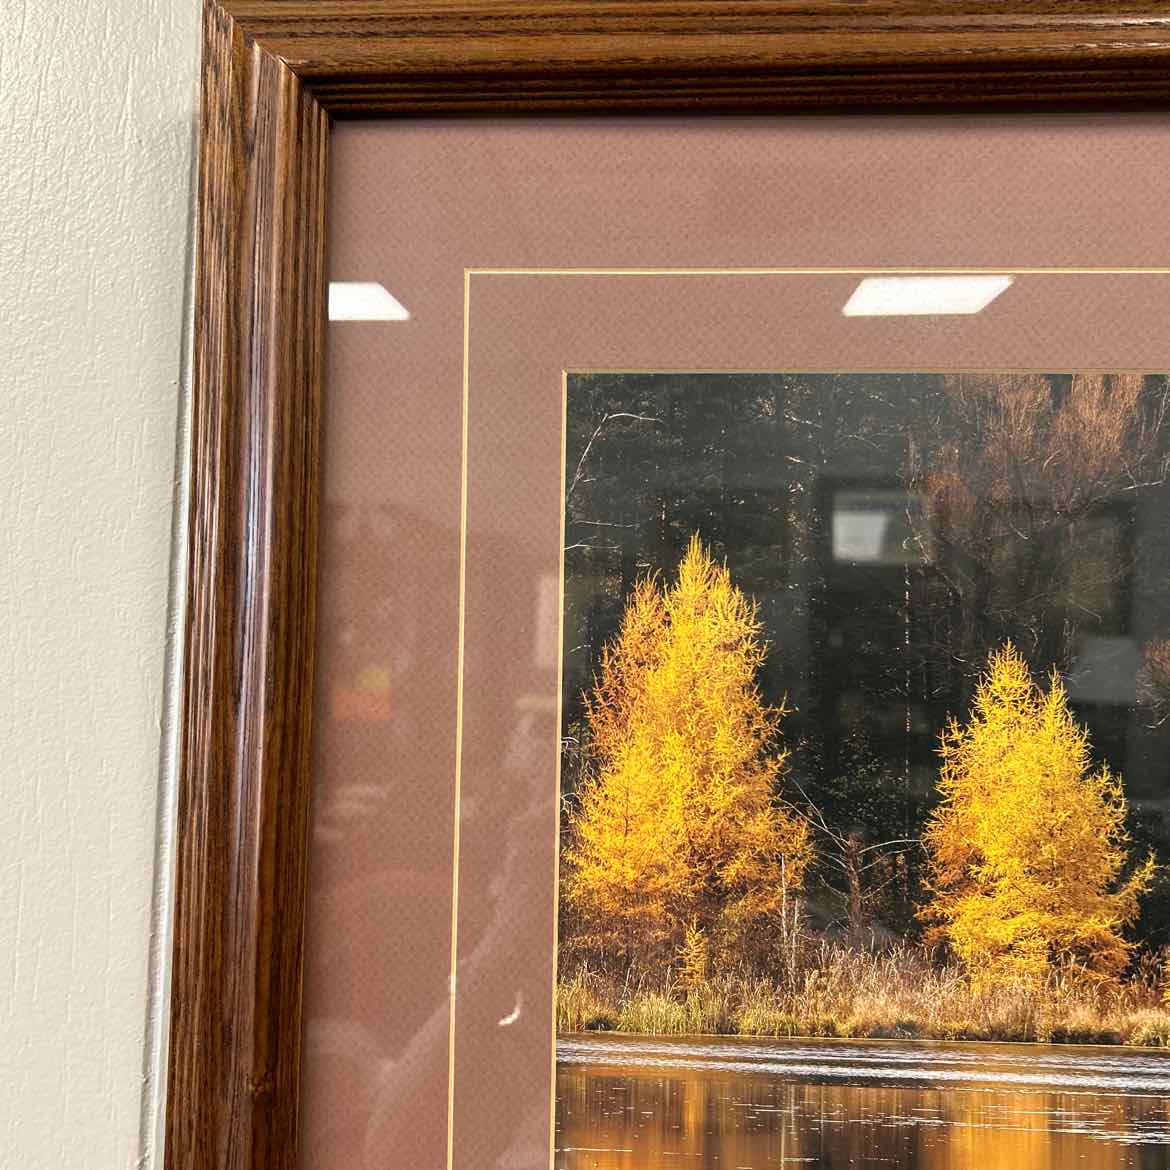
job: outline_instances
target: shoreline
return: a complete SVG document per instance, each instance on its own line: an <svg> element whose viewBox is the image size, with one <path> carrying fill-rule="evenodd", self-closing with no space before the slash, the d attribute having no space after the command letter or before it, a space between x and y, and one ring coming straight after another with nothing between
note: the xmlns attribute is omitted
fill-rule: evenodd
<svg viewBox="0 0 1170 1170"><path fill-rule="evenodd" d="M1104 1053L1123 1051L1149 1054L1165 1058L1170 1071L1170 1047L1158 1044L1144 1045L1125 1042L1088 1042L1065 1040L1012 1040L992 1038L956 1038L932 1036L855 1036L800 1034L789 1035L701 1032L664 1034L603 1029L564 1031L556 1029L554 1040L559 1044L561 1040L585 1040L603 1037L670 1042L694 1041L735 1043L740 1042L792 1042L804 1045L945 1045L949 1047L964 1046L974 1048L991 1046L1026 1049L1046 1048L1099 1050Z"/></svg>
<svg viewBox="0 0 1170 1170"><path fill-rule="evenodd" d="M564 974L557 980L554 1021L557 1033L599 1033L666 1038L689 1035L739 1037L754 1039L1043 1044L1170 1051L1170 1006L1163 987L1138 978L1106 989L1058 979L1042 986L1013 985L979 989L971 985L955 968L933 968L906 954L893 960L841 953L824 965L802 972L792 987L764 978L732 975L714 976L685 990L672 980L628 982L588 969Z"/></svg>

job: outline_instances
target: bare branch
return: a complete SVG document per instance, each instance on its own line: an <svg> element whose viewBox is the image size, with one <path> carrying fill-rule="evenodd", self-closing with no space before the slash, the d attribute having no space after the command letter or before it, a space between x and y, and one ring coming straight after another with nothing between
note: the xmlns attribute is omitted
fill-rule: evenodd
<svg viewBox="0 0 1170 1170"><path fill-rule="evenodd" d="M659 424L662 420L649 416L645 416L630 412L608 412L603 417L588 441L581 455L575 470L573 478L566 491L566 502L572 495L582 478L585 462L595 441L609 422L620 419L641 421Z"/></svg>

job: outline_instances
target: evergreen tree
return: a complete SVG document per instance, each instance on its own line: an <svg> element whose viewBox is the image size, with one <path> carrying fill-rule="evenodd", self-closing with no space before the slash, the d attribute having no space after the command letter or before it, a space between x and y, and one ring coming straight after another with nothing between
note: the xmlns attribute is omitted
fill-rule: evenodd
<svg viewBox="0 0 1170 1170"><path fill-rule="evenodd" d="M971 718L965 726L953 720L941 736L940 802L926 831L933 899L925 911L978 983L1036 983L1055 970L1087 972L1108 981L1126 969L1132 947L1121 932L1137 916L1139 895L1150 885L1155 866L1149 858L1127 875L1126 803L1120 780L1106 767L1093 770L1087 735L1071 715L1064 687L1055 672L1046 692L1036 685L1023 658L1010 643L992 655L977 688Z"/></svg>
<svg viewBox="0 0 1170 1170"><path fill-rule="evenodd" d="M586 925L589 943L626 960L674 959L686 940L693 953L703 937L713 957L761 939L787 898L800 889L812 851L806 822L779 804L776 791L786 754L774 746L783 711L764 704L755 683L765 652L756 605L732 584L728 569L715 563L696 536L692 538L672 587L645 580L633 591L616 642L608 647L587 710L592 768L580 788L565 853L565 898Z"/></svg>

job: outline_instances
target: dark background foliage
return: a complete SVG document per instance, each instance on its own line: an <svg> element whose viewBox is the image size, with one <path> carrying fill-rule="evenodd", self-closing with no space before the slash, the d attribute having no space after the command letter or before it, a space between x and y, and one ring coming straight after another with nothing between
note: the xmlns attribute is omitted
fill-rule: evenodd
<svg viewBox="0 0 1170 1170"><path fill-rule="evenodd" d="M916 840L933 798L939 733L949 716L963 716L988 651L1013 639L1038 675L1059 670L1099 758L1124 775L1137 845L1170 860L1167 812L1170 725L1159 705L1158 647L1170 636L1170 492L1167 487L1166 378L1140 378L1119 423L1111 380L1101 381L1096 405L1112 419L1112 431L1070 411L1072 376L1057 374L1012 383L1007 375L956 380L927 374L597 374L572 375L568 389L562 786L569 800L583 766L583 696L621 619L625 598L639 576L672 573L694 531L730 566L734 582L757 601L771 651L759 682L766 700L789 707L782 733L792 754L780 796L814 814L823 858L811 905L825 925L865 929L875 939L913 932L921 877ZM1139 932L1151 946L1170 940L1165 887L1148 896Z"/></svg>

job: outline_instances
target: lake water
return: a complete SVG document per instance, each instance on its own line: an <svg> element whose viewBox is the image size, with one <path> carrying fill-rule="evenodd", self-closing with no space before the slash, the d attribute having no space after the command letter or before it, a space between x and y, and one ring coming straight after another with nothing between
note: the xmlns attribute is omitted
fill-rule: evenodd
<svg viewBox="0 0 1170 1170"><path fill-rule="evenodd" d="M1170 1053L1120 1048L981 1044L757 1040L710 1038L667 1039L592 1034L559 1037L557 1052L557 1105L554 1167L558 1170L762 1170L766 1167L921 1170L1170 1170Z"/></svg>

